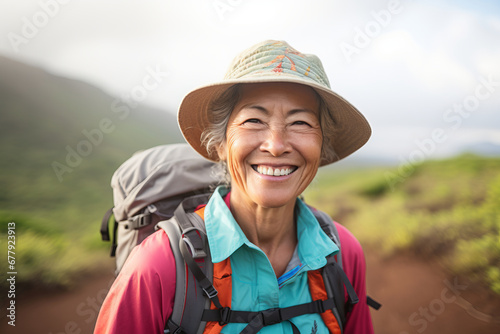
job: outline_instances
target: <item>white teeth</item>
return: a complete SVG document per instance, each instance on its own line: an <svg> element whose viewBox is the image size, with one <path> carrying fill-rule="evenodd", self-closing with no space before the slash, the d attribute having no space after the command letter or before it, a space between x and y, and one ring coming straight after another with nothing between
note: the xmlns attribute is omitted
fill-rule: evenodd
<svg viewBox="0 0 500 334"><path fill-rule="evenodd" d="M278 169L273 169L272 167L266 168L268 167L258 166L257 167L257 172L264 175L277 176L283 176L291 174L292 170L292 169L289 168L283 169L276 168Z"/></svg>

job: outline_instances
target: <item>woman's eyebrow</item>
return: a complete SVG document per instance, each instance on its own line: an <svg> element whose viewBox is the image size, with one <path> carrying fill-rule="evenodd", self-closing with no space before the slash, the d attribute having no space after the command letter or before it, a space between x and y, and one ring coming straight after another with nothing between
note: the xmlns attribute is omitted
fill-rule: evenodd
<svg viewBox="0 0 500 334"><path fill-rule="evenodd" d="M312 110L305 108L295 108L297 109L293 109L287 112L288 117L289 116L300 113L304 112L316 115L316 112ZM271 112L264 107L259 105L249 105L245 106L241 109L255 109L267 115Z"/></svg>
<svg viewBox="0 0 500 334"><path fill-rule="evenodd" d="M298 109L293 109L288 112L287 115L291 116L292 115L300 113L305 113L312 114L316 115L317 113L315 111L305 108L296 108Z"/></svg>
<svg viewBox="0 0 500 334"><path fill-rule="evenodd" d="M262 112L267 115L270 113L265 107L258 105L246 105L248 106L245 106L241 109L255 109Z"/></svg>

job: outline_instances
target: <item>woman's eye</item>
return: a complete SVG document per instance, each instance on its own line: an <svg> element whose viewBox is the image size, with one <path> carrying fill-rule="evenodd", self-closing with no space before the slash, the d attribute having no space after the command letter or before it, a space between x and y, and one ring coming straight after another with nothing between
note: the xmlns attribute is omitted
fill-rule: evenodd
<svg viewBox="0 0 500 334"><path fill-rule="evenodd" d="M310 126L307 122L303 121L296 121L292 123L294 124L292 125L303 125Z"/></svg>
<svg viewBox="0 0 500 334"><path fill-rule="evenodd" d="M253 123L255 124L260 123L262 122L258 119L253 118L251 119L245 120L244 123Z"/></svg>

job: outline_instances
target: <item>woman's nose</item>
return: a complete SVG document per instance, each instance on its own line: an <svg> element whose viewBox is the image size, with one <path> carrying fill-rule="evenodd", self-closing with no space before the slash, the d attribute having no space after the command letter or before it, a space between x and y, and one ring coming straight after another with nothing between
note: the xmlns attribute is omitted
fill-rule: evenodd
<svg viewBox="0 0 500 334"><path fill-rule="evenodd" d="M291 147L286 129L269 129L266 133L262 139L261 150L266 151L270 153L274 156L279 156L285 153L290 152Z"/></svg>

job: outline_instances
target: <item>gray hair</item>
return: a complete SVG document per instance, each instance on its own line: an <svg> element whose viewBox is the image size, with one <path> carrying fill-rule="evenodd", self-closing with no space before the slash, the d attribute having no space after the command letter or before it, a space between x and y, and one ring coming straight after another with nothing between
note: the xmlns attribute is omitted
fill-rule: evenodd
<svg viewBox="0 0 500 334"><path fill-rule="evenodd" d="M210 124L203 132L201 136L201 141L210 155L219 149L225 141L227 128L231 114L240 98L240 83L232 86L219 96L212 101L208 108L209 120ZM213 172L215 177L221 180L221 183L229 186L231 181L230 175L225 161L220 160L213 168Z"/></svg>
<svg viewBox="0 0 500 334"><path fill-rule="evenodd" d="M209 120L210 124L203 132L201 136L201 143L205 146L208 153L211 154L217 150L225 141L227 128L231 114L240 98L241 84L235 84L228 89L222 94L213 100L208 109L210 118ZM336 123L331 111L316 91L314 90L319 102L319 117L320 125L323 136L321 155L322 160L334 161L337 155L331 142L325 134L331 134L335 133ZM225 161L219 161L214 170L215 175L224 181L221 182L229 185L231 180L227 169L227 165Z"/></svg>
<svg viewBox="0 0 500 334"><path fill-rule="evenodd" d="M320 125L323 137L322 147L321 154L321 159L328 161L334 161L338 160L338 156L334 149L333 142L330 140L331 136L334 136L337 127L335 119L333 115L333 111L329 109L323 99L319 95L315 90L315 92L319 101L319 117Z"/></svg>

